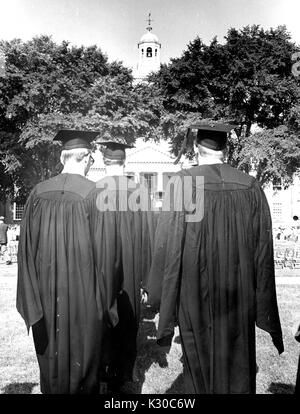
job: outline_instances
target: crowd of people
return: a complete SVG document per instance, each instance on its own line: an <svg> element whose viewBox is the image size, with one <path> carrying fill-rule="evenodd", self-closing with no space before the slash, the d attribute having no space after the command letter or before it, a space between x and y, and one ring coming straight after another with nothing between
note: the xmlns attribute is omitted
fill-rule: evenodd
<svg viewBox="0 0 300 414"><path fill-rule="evenodd" d="M273 229L274 242L276 243L281 242L288 241L296 243L299 242L300 244L300 226L288 226L281 225L277 227L274 226Z"/></svg>
<svg viewBox="0 0 300 414"><path fill-rule="evenodd" d="M285 351L277 302L274 266L272 224L268 203L263 191L255 178L225 164L227 137L234 126L215 123L191 125L187 134L193 137L197 166L180 171L166 191L161 213L157 219L149 207L149 194L143 185L134 185L123 173L127 144L120 139L102 139L97 131L61 130L55 138L63 143L61 156L62 174L38 184L32 191L27 201L21 227L18 256L17 307L29 331L31 327L39 366L41 391L46 394L64 394L119 393L125 381L134 381L134 375L141 300L160 313L156 343L169 353L176 323L179 327L182 347L185 394L255 394L256 387L255 326L268 332L279 354ZM91 143L99 141L107 175L96 184L84 177L92 164Z"/></svg>
<svg viewBox="0 0 300 414"><path fill-rule="evenodd" d="M6 261L5 258L4 249L0 251L0 262L9 262L6 264L10 264L17 261L18 244L20 232L20 224L6 224L7 226L6 235L7 243L1 242L1 244L6 244L7 252L8 257L9 255L9 260ZM284 242L291 242L295 243L295 246L300 245L300 226L293 226L282 225L278 226L273 226L273 233L274 247L284 244ZM0 224L1 220L5 225L5 217L0 215ZM1 239L6 240L3 235ZM158 213L156 215L158 218Z"/></svg>

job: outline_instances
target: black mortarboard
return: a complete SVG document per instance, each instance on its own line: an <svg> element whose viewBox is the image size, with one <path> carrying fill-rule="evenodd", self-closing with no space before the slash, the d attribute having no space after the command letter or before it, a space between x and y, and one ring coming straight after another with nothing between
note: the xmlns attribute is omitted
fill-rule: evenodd
<svg viewBox="0 0 300 414"><path fill-rule="evenodd" d="M103 156L108 159L115 160L124 160L126 157L125 149L128 148L133 148L134 146L130 144L127 144L127 143L124 138L120 137L112 139L108 137L106 140L105 136L103 137L98 139L96 142L104 147L102 150Z"/></svg>
<svg viewBox="0 0 300 414"><path fill-rule="evenodd" d="M228 133L238 126L236 125L224 124L218 123L214 123L216 124L210 123L212 124L199 124L191 125L189 128L192 132L196 130L197 131L196 136L196 142L201 145L207 148L217 151L222 150L226 147L227 137Z"/></svg>
<svg viewBox="0 0 300 414"><path fill-rule="evenodd" d="M84 148L91 149L91 142L99 135L99 131L91 131L71 130L60 130L54 138L54 141L61 141L63 145L63 150L68 150L78 148Z"/></svg>
<svg viewBox="0 0 300 414"><path fill-rule="evenodd" d="M177 164L179 161L182 155L186 150L188 143L191 143L191 137L199 144L211 149L217 150L221 150L225 148L227 140L227 134L232 130L238 127L238 125L228 124L215 123L211 122L212 123L205 123L194 124L190 126L187 130L186 135L183 141L181 149L174 163Z"/></svg>

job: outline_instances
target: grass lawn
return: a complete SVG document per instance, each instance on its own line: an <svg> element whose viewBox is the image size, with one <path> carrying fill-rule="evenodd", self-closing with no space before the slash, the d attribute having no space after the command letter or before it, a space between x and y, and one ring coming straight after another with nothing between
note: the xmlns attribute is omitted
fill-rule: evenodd
<svg viewBox="0 0 300 414"><path fill-rule="evenodd" d="M31 331L28 337L25 324L15 308L16 284L16 265L8 266L0 265L0 389L1 394L39 394L39 371L34 349ZM257 362L259 369L257 376L257 394L293 394L296 375L298 357L300 349L299 345L294 339L294 334L300 319L300 284L296 285L278 285L277 289L280 314L284 337L285 352L279 357L269 335L263 331L257 329ZM155 343L155 338L158 316L154 314L147 308L143 308L143 316L139 336L139 351L136 366L136 372L138 380L134 385L129 385L127 390L133 393L154 394L162 394L166 393L177 394L183 393L181 347L177 329L170 352L166 357Z"/></svg>

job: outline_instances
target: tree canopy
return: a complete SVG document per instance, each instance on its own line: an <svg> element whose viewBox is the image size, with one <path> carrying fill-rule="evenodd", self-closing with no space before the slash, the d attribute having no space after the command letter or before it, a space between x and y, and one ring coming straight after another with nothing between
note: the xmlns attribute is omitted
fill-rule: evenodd
<svg viewBox="0 0 300 414"><path fill-rule="evenodd" d="M284 174L284 180L288 182L296 168L284 167L296 144L296 153L299 145L295 131L289 131L289 121L295 108L298 104L300 95L299 80L292 73L292 56L297 49L284 25L275 29L265 30L256 24L239 30L232 28L228 32L224 43L219 43L216 37L206 46L199 37L190 42L180 58L172 59L169 65L162 65L160 72L151 76L150 80L161 96L163 108L167 115L162 118L162 130L165 135L173 134L173 151L177 155L180 149L188 123L206 119L232 122L238 125L236 131L237 137L229 141L229 162L239 168L249 171L249 150L252 158L267 155L266 149L282 145L278 154L277 167L258 174L258 179L265 183L280 174ZM261 128L265 131L254 138L250 137L253 126ZM190 146L187 154L191 156L193 151ZM290 162L296 167L295 159ZM266 164L260 163L260 170ZM280 136L287 139L279 139Z"/></svg>
<svg viewBox="0 0 300 414"><path fill-rule="evenodd" d="M1 47L5 54L5 73L0 79L0 160L5 179L1 180L1 189L24 200L35 183L56 174L60 168L58 161L58 148L52 141L55 131L61 128L77 128L94 129L102 131L109 129L124 136L127 140L132 141L137 127L135 114L138 101L133 91L131 71L118 62L109 63L107 58L97 46L83 47L70 46L67 41L57 45L49 36L41 36L26 42L15 40L8 42L1 42Z"/></svg>
<svg viewBox="0 0 300 414"><path fill-rule="evenodd" d="M300 79L292 74L293 56L297 49L284 25L268 31L256 25L237 30L231 27L222 44L215 38L206 46L198 36L189 43L182 56L162 65L160 71L149 76L148 83L134 85L131 71L119 62L109 62L107 56L96 46L71 46L68 42L56 43L48 36L36 37L26 42L17 39L0 43L5 59L5 66L0 60L0 194L8 193L20 199L25 199L32 187L38 182L56 174L61 168L58 162L59 147L51 141L59 128L89 129L110 132L124 137L129 143L139 137L171 140L173 154L178 155L188 126L200 120L231 121L238 125L236 133L229 141L229 163L248 172L255 164L258 179L264 184L280 176L287 185L299 167ZM191 144L187 149L187 157L194 156ZM261 128L259 133L252 135L254 126Z"/></svg>

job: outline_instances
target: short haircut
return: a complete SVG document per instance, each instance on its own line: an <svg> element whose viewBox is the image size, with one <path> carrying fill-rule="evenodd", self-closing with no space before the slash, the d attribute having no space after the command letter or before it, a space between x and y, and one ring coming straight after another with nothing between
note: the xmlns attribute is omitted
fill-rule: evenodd
<svg viewBox="0 0 300 414"><path fill-rule="evenodd" d="M125 159L119 160L110 159L103 156L103 161L106 166L110 166L115 165L123 166L125 163Z"/></svg>
<svg viewBox="0 0 300 414"><path fill-rule="evenodd" d="M201 145L202 144L198 144L195 142L196 145L198 149L199 153L200 156L206 158L212 157L216 158L220 160L223 160L225 156L226 150L213 150Z"/></svg>
<svg viewBox="0 0 300 414"><path fill-rule="evenodd" d="M72 160L76 162L79 162L83 160L83 158L87 156L91 151L85 148L76 148L74 149L66 150L62 150L60 158L61 163L64 165L70 160Z"/></svg>

